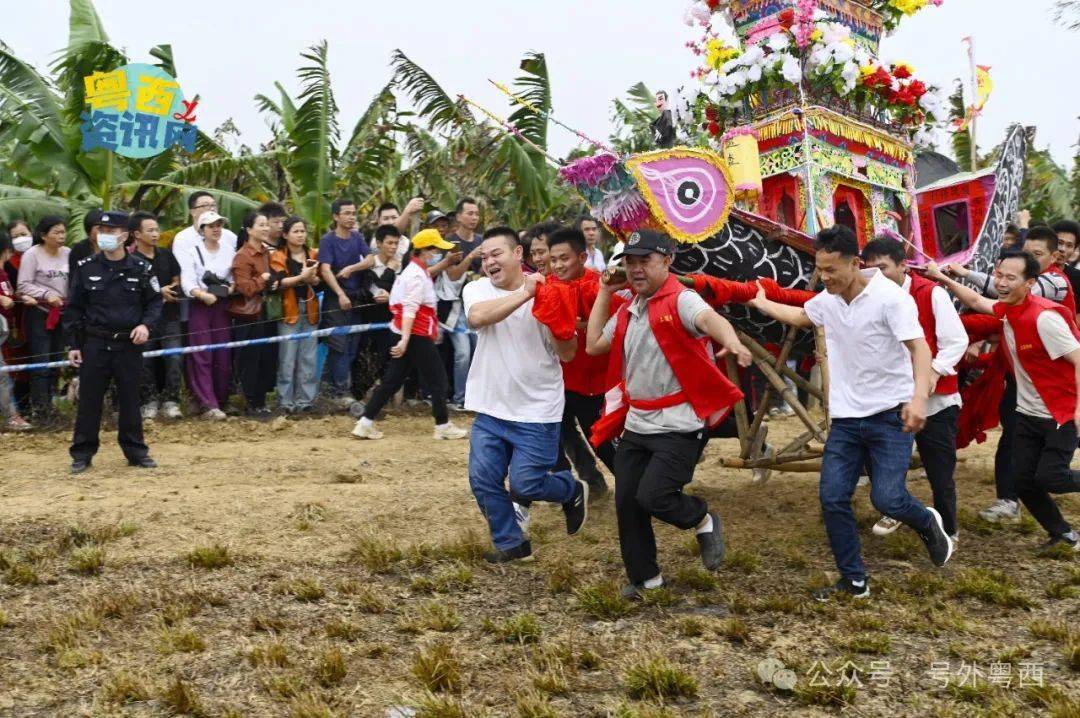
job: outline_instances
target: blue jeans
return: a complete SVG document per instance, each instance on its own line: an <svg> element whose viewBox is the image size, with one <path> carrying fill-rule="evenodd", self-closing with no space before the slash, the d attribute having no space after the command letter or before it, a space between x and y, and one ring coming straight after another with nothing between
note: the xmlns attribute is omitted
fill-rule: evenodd
<svg viewBox="0 0 1080 718"><path fill-rule="evenodd" d="M473 354L476 344L476 335L469 332L464 311L461 311L454 332L447 332L453 351L453 385L454 391L452 402L458 404L464 404L467 380Z"/></svg>
<svg viewBox="0 0 1080 718"><path fill-rule="evenodd" d="M478 413L472 427L469 460L470 486L478 505L488 522L494 546L501 551L520 545L525 539L515 520L511 497L504 483L508 474L510 491L523 500L565 503L571 500L575 491L575 483L569 471L551 471L559 455L560 423L531 423L507 421Z"/></svg>
<svg viewBox="0 0 1080 718"><path fill-rule="evenodd" d="M314 401L318 390L318 381L317 370L318 338L309 338L300 340L284 341L280 344L277 380L278 406L290 410L310 407ZM279 336L284 336L313 331L316 327L308 321L305 301L300 301L298 321L292 325L279 321L278 330Z"/></svg>
<svg viewBox="0 0 1080 718"><path fill-rule="evenodd" d="M906 488L906 476L912 454L914 436L904 432L898 410L892 409L869 417L834 419L825 446L819 486L819 493L826 530L837 567L842 577L858 581L866 578L857 526L851 502L862 468L869 465L871 477L871 501L879 512L903 523L920 533L927 531L933 519L930 513Z"/></svg>

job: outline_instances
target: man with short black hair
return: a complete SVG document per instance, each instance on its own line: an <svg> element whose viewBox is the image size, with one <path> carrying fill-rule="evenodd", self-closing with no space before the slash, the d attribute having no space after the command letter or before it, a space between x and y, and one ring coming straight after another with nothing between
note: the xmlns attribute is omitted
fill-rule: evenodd
<svg viewBox="0 0 1080 718"><path fill-rule="evenodd" d="M910 294L916 303L919 321L930 349L933 390L927 404L927 421L924 429L915 435L915 442L933 493L934 507L941 515L944 528L955 544L958 538L957 501L954 473L956 462L958 423L961 401L956 366L963 357L968 344L968 337L957 311L945 289L909 270L907 265L905 247L900 241L887 237L879 237L866 244L862 252L863 263L868 268L875 268ZM900 522L886 515L874 525L873 532L878 535L887 535L899 528Z"/></svg>
<svg viewBox="0 0 1080 718"><path fill-rule="evenodd" d="M187 204L192 224L179 232L174 236L170 249L176 260L182 267L194 264L195 260L195 247L201 243L202 236L197 227L198 219L206 212L217 212L217 202L209 192L200 190L192 193L187 200ZM234 248L236 244L237 235L227 228L223 228L220 239L220 244ZM183 300L180 304L180 317L183 329L186 334L186 325L188 317L189 302Z"/></svg>
<svg viewBox="0 0 1080 718"><path fill-rule="evenodd" d="M73 244L68 257L69 271L69 283L74 276L76 267L82 260L94 255L99 251L97 236L102 209L95 208L88 211L83 217L83 228L87 238Z"/></svg>
<svg viewBox="0 0 1080 718"><path fill-rule="evenodd" d="M949 288L958 299L974 311L995 316L1003 322L1002 334L1016 380L1017 392L1017 421L1013 439L1017 494L1025 506L1049 535L1049 540L1039 548L1039 554L1051 554L1063 548L1080 553L1080 538L1065 519L1051 495L1080 492L1080 473L1069 468L1077 446L1080 406L1077 401L1080 384L1080 331L1077 327L1074 314L1060 304L1032 294L1032 289L1042 274L1042 264L1028 252L1007 252L1000 260L995 271L995 293L999 299L995 302L945 276L932 263L928 268L929 275Z"/></svg>
<svg viewBox="0 0 1080 718"><path fill-rule="evenodd" d="M909 492L906 483L914 435L926 425L927 401L933 386L931 356L913 297L875 268L860 271L858 239L849 228L839 225L821 231L814 242L816 267L826 290L798 308L767 300L763 287L748 305L777 320L801 329L824 326L830 373L829 411L832 421L824 451L819 490L826 530L840 576L835 585L813 592L816 600L825 601L841 593L861 599L870 595L869 580L862 558L859 537L851 500L864 465L869 462L871 481L871 500L878 511L911 527L921 537L935 566L944 566L955 548L937 509L925 507Z"/></svg>
<svg viewBox="0 0 1080 718"><path fill-rule="evenodd" d="M261 205L257 211L261 214L267 217L270 225L270 235L269 240L272 249L281 249L283 245L282 229L288 214L284 206L278 202L270 201ZM240 246L236 246L239 252Z"/></svg>
<svg viewBox="0 0 1080 718"><path fill-rule="evenodd" d="M1070 270L1078 270L1077 265L1080 261L1080 223L1070 220L1061 220L1052 224L1052 229L1057 233L1062 267L1071 280L1080 278L1080 273L1070 273ZM1073 286L1074 293L1078 292L1078 287L1075 282Z"/></svg>
<svg viewBox="0 0 1080 718"><path fill-rule="evenodd" d="M601 230L598 221L592 217L587 215L579 218L576 223L576 229L581 232L584 237L586 245L586 268L602 273L606 270L607 264L599 245L599 241L601 237Z"/></svg>
<svg viewBox="0 0 1080 718"><path fill-rule="evenodd" d="M150 338L144 347L144 351L180 348L182 344L179 307L181 267L171 251L157 246L160 233L157 217L148 212L140 211L131 215L128 224L129 237L136 243L132 254L148 263L157 282L163 303L160 320L156 326L151 327ZM179 407L181 383L181 356L176 354L144 360L142 382L142 418L148 420L156 419L159 409L166 419L183 418Z"/></svg>
<svg viewBox="0 0 1080 718"><path fill-rule="evenodd" d="M351 198L338 198L331 205L334 227L323 236L318 247L318 256L320 276L327 290L324 295L322 313L324 327L350 326L359 322L359 316L353 306L362 296L362 271L374 265L374 257L362 233L357 230L357 206ZM350 407L354 400L351 394L351 371L360 341L360 334L326 337L328 355L326 361L329 397L344 408Z"/></svg>
<svg viewBox="0 0 1080 718"><path fill-rule="evenodd" d="M471 276L476 277L481 273L480 250L482 239L477 230L480 220L479 202L471 197L462 197L455 207L456 229L454 233L444 238L461 253L460 261L447 267L439 276L436 282L436 290L439 301L439 323L448 334L453 351L453 395L449 404L452 409L463 410L472 357L477 341L475 335L469 332L467 318L463 308L462 293Z"/></svg>

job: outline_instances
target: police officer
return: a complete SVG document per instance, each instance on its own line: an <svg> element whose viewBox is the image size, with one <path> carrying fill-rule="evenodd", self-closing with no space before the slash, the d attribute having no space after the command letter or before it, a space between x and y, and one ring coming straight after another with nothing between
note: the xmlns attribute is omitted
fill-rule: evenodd
<svg viewBox="0 0 1080 718"><path fill-rule="evenodd" d="M162 309L160 289L149 263L126 252L124 245L127 233L128 215L109 211L101 214L97 239L100 253L80 260L71 277L71 290L63 318L71 363L80 369L80 396L71 450L71 473L78 474L88 469L99 446L99 435L104 396L110 380L115 381L119 412L118 440L129 465L144 468L156 468L144 442L140 406L140 383L143 361L141 348L149 339L150 327L157 325Z"/></svg>

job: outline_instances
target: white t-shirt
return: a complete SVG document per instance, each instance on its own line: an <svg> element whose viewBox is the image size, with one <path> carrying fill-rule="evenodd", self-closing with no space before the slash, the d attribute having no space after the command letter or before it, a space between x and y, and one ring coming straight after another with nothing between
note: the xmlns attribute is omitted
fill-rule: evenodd
<svg viewBox="0 0 1080 718"><path fill-rule="evenodd" d="M1016 379L1017 389L1017 412L1037 418L1049 419L1053 418L1030 378L1024 370L1018 359L1014 334L1007 320L1004 320L1004 336ZM1080 343L1071 332L1065 320L1054 311L1044 311L1039 314L1037 321L1037 329L1039 337L1051 359L1058 359L1080 348Z"/></svg>
<svg viewBox="0 0 1080 718"><path fill-rule="evenodd" d="M532 316L533 301L529 300L501 322L476 329L477 342L466 384L465 409L504 420L531 423L561 423L565 399L562 370L549 330ZM468 283L464 288L462 298L466 317L473 304L525 291L523 287L510 291L496 288L488 277Z"/></svg>
<svg viewBox="0 0 1080 718"><path fill-rule="evenodd" d="M861 271L870 281L861 293L849 304L839 296L823 292L807 302L804 308L812 323L825 329L830 375L829 410L832 418L862 418L876 414L910 401L914 393L913 367L910 354L903 342L925 337L918 319L917 307L911 295L876 269Z"/></svg>
<svg viewBox="0 0 1080 718"><path fill-rule="evenodd" d="M602 273L606 270L607 265L603 254L599 248L594 246L586 249L586 268Z"/></svg>

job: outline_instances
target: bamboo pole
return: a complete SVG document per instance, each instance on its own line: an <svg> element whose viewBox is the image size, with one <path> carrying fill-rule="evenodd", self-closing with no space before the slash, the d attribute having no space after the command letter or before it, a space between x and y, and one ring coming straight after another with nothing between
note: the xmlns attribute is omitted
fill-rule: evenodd
<svg viewBox="0 0 1080 718"><path fill-rule="evenodd" d="M811 395L821 399L822 397L822 392L797 373L788 368L785 364L775 370L779 373L786 377L790 378L797 388L801 389ZM743 332L739 332L740 341L757 357L762 358L767 361L771 361L775 359L772 354L755 340L750 337Z"/></svg>
<svg viewBox="0 0 1080 718"><path fill-rule="evenodd" d="M738 435L740 443L741 454L745 456L749 450L751 438L748 434L748 420L745 400L739 400L734 407ZM738 373L738 369L733 356L729 354L725 357L726 368L729 380L737 387L741 386Z"/></svg>
<svg viewBox="0 0 1080 718"><path fill-rule="evenodd" d="M823 327L816 327L814 331L815 337L816 351L821 374L822 384L821 390L822 398L821 397L825 417L826 431L831 428L831 423L829 402L830 378L828 363L827 345Z"/></svg>
<svg viewBox="0 0 1080 718"><path fill-rule="evenodd" d="M787 454L801 449L807 446L807 444L817 436L815 432L807 430L794 439L787 445L779 450L778 455ZM825 430L825 422L823 421L817 425L821 430Z"/></svg>
<svg viewBox="0 0 1080 718"><path fill-rule="evenodd" d="M815 437L824 442L826 437L817 426L816 422L799 400L797 395L790 389L781 377L766 361L755 357L755 362L766 378L794 410L796 414L802 421L807 428L814 432Z"/></svg>

